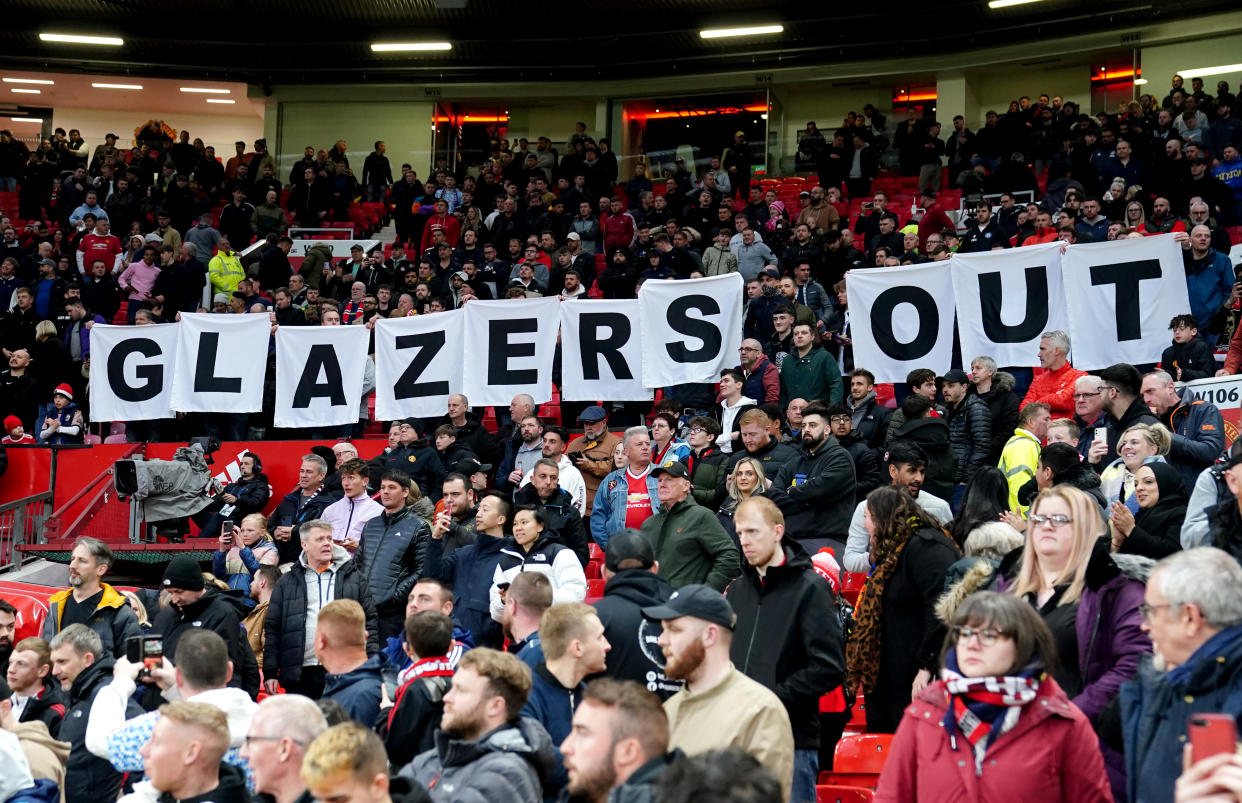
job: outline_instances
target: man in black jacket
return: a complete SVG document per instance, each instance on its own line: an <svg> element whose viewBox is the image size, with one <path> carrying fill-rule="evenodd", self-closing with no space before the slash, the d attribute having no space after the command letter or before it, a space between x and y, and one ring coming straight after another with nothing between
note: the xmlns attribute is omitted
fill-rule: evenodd
<svg viewBox="0 0 1242 803"><path fill-rule="evenodd" d="M71 744L71 748L65 767L65 783L62 791L65 803L93 803L116 798L122 778L107 759L96 757L86 748L86 731L90 710L97 692L112 680L113 658L103 652L101 640L97 634L82 624L75 623L66 627L51 640L52 673L68 696L71 705L62 722L58 738ZM141 715L142 709L131 699L127 703L126 718Z"/></svg>
<svg viewBox="0 0 1242 803"><path fill-rule="evenodd" d="M718 492L722 497L727 488L726 481L742 457L750 457L760 462L767 477L773 478L781 466L797 458L797 451L789 445L782 443L770 433L771 420L766 413L756 407L739 416L739 430L743 449L734 451L719 478L718 483Z"/></svg>
<svg viewBox="0 0 1242 803"><path fill-rule="evenodd" d="M1137 424L1159 424L1159 420L1142 401L1142 376L1132 364L1118 363L1096 372L1103 382L1100 388L1103 395L1103 408L1108 413L1107 452L1101 457L1095 455L1098 447L1092 447L1089 456L1095 466L1102 468L1116 457L1118 443L1125 430Z"/></svg>
<svg viewBox="0 0 1242 803"><path fill-rule="evenodd" d="M438 425L451 424L457 429L456 443L472 452L485 462L495 455L497 444L492 435L483 426L479 417L470 411L468 398L462 394L453 394L448 399L446 415L437 421Z"/></svg>
<svg viewBox="0 0 1242 803"><path fill-rule="evenodd" d="M171 604L157 615L152 627L152 633L162 635L165 654L174 656L180 636L189 628L204 628L216 632L225 641L234 670L230 685L241 688L254 697L260 689L258 665L241 624L245 609L242 598L226 595L213 589L206 589L202 571L196 559L185 553L172 558L165 571L160 589L168 591ZM147 697L153 707L158 704L158 688L151 686Z"/></svg>
<svg viewBox="0 0 1242 803"><path fill-rule="evenodd" d="M986 252L999 248L1003 249L1011 247L1010 240L998 223L993 217L990 203L984 201L977 206L973 222L962 237L958 253L969 253Z"/></svg>
<svg viewBox="0 0 1242 803"><path fill-rule="evenodd" d="M641 608L663 605L672 594L672 588L659 575L651 542L636 529L628 528L611 534L602 574L605 581L604 596L593 603L611 648L603 675L620 680L636 681L665 701L681 689L681 684L665 677L663 654L658 642L662 631L661 622L643 617Z"/></svg>
<svg viewBox="0 0 1242 803"><path fill-rule="evenodd" d="M967 484L979 468L987 464L986 460L992 437L991 415L987 405L976 396L969 395L970 377L960 369L952 369L943 376L943 392L947 412L946 421L949 429L950 443L957 462L954 497L951 501L955 509Z"/></svg>
<svg viewBox="0 0 1242 803"><path fill-rule="evenodd" d="M775 503L761 496L753 496L740 504L733 518L744 558L741 576L730 585L725 594L737 617L730 654L736 669L773 691L785 706L792 726L795 750L792 800L814 800L820 742L819 698L844 681L845 667L843 644L830 587L812 568L810 557L797 541L785 538L785 520Z"/></svg>
<svg viewBox="0 0 1242 803"><path fill-rule="evenodd" d="M558 535L560 542L572 550L585 568L590 559L588 541L580 514L573 504L571 495L559 485L559 467L557 461L545 457L538 460L532 468L531 481L514 494L514 502L518 507L533 506L542 511L546 519L546 531Z"/></svg>
<svg viewBox="0 0 1242 803"><path fill-rule="evenodd" d="M990 356L978 356L972 360L970 367L972 384L970 392L982 399L989 409L992 432L986 463L990 465L997 465L1004 447L1016 428L1021 400L1013 393L1015 378L1009 372L997 371L996 361Z"/></svg>
<svg viewBox="0 0 1242 803"><path fill-rule="evenodd" d="M40 637L27 637L14 646L5 678L12 693L10 700L19 722L41 721L45 723L52 738L57 738L62 720L67 711L69 701L60 684L52 675L51 659L48 643Z"/></svg>
<svg viewBox="0 0 1242 803"><path fill-rule="evenodd" d="M339 498L339 494L331 493L324 488L324 481L328 472L328 462L318 455L311 453L303 456L299 472L298 486L279 503L269 519L269 530L278 548L280 564L284 566L297 560L301 550L299 535L301 524L319 518L327 507Z"/></svg>
<svg viewBox="0 0 1242 803"><path fill-rule="evenodd" d="M403 632L407 599L418 579L425 571L423 560L430 534L429 526L409 507L410 481L405 473L393 470L385 473L381 479L379 497L384 511L367 521L363 528L355 560L363 573L376 609L379 627L379 643L383 644L391 637L399 635Z"/></svg>
<svg viewBox="0 0 1242 803"><path fill-rule="evenodd" d="M858 437L869 446L874 448L883 447L893 410L879 403L874 389L875 377L872 372L864 368L857 368L850 372L850 392L845 402L852 416L852 430L856 432Z"/></svg>
<svg viewBox="0 0 1242 803"><path fill-rule="evenodd" d="M212 504L193 516L195 522L199 524L201 534L205 537L216 537L220 534L222 521L227 518L239 524L246 515L263 511L271 495L269 480L262 471L262 461L256 453L248 452L239 459L240 474L236 481L225 484L223 491L216 496Z"/></svg>
<svg viewBox="0 0 1242 803"><path fill-rule="evenodd" d="M321 519L303 522L299 532L302 551L287 573L278 581L271 597L265 622L264 687L269 694L276 694L282 685L287 692L301 694L317 700L322 694L327 673L314 654L313 640L307 639L307 632L313 633L319 610L330 601L349 598L359 602L365 612L368 656L378 653L378 621L369 586L360 564L344 548L332 542L332 524Z"/></svg>
<svg viewBox="0 0 1242 803"><path fill-rule="evenodd" d="M433 447L426 439L420 438L422 423L417 417L405 418L401 423L398 446L386 455L383 464L383 470L398 470L403 472L416 482L423 495L435 502L440 497L445 471L441 460ZM378 484L381 477L375 475L382 472L373 471L372 482Z"/></svg>
<svg viewBox="0 0 1242 803"><path fill-rule="evenodd" d="M781 493L778 503L783 506L788 517L788 530L811 554L824 546L831 546L841 555L848 532L848 521L855 502L855 476L853 460L848 452L838 443L829 430L829 415L827 407L820 403L812 403L804 410L801 430L802 448L797 456L781 465L772 480L772 489Z"/></svg>
<svg viewBox="0 0 1242 803"><path fill-rule="evenodd" d="M886 482L881 467L881 450L871 447L853 428L853 417L849 409L842 405L832 405L827 411L831 433L850 456L854 463L855 481L855 503L863 501L868 493Z"/></svg>

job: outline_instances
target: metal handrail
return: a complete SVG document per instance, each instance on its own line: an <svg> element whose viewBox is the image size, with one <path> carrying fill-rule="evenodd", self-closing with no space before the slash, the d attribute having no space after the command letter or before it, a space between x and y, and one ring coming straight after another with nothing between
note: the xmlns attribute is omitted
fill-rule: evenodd
<svg viewBox="0 0 1242 803"><path fill-rule="evenodd" d="M15 559L19 546L25 544L27 529L32 533L35 542L43 539L44 526L49 516L45 509L51 505L53 495L50 490L0 505L0 569L7 569L34 559L34 556L23 556Z"/></svg>

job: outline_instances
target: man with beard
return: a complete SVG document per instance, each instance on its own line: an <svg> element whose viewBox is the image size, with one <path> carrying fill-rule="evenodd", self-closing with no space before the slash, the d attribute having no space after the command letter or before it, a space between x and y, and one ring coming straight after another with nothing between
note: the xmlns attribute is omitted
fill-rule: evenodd
<svg viewBox="0 0 1242 803"><path fill-rule="evenodd" d="M558 473L557 485L569 494L574 508L581 514L586 512L587 497L583 478L581 473L564 453L569 439L568 430L558 425L552 425L544 427L542 451L544 458L557 463ZM533 479L534 467L522 479L521 487L525 488Z"/></svg>
<svg viewBox="0 0 1242 803"><path fill-rule="evenodd" d="M14 646L17 610L13 605L6 600L0 599L0 668L7 672Z"/></svg>
<svg viewBox="0 0 1242 803"><path fill-rule="evenodd" d="M559 469L555 460L545 457L536 462L528 476L530 481L513 495L514 504L520 508L533 507L541 511L546 519L546 532L557 536L561 543L573 550L584 567L588 564L590 558L587 538L580 514L569 492L559 486Z"/></svg>
<svg viewBox="0 0 1242 803"><path fill-rule="evenodd" d="M691 756L734 745L750 753L780 781L785 801L790 799L794 760L794 742L790 720L783 703L777 695L736 668L730 659L736 616L728 601L717 591L705 585L691 585L674 592L666 604L642 609L645 617L661 621L663 629L659 642L666 659L665 672L669 679L686 681L683 689L664 703L670 730L669 744Z"/></svg>
<svg viewBox="0 0 1242 803"><path fill-rule="evenodd" d="M897 440L891 443L883 456L891 485L906 490L918 503L921 507L943 524L952 520L952 512L947 502L922 489L927 465L927 457L922 448L913 442ZM871 569L869 554L870 537L864 526L865 500L858 503L851 518L843 563L846 571L864 573Z"/></svg>
<svg viewBox="0 0 1242 803"><path fill-rule="evenodd" d="M569 776L568 792L571 798L586 803L605 803L609 800L650 800L655 798L655 785L669 764L681 756L680 751L668 752L668 719L658 698L637 683L601 678L588 683L573 718L573 730L560 746Z"/></svg>
<svg viewBox="0 0 1242 803"><path fill-rule="evenodd" d="M542 445L543 423L536 415L530 414L517 421L518 440L516 444L510 443L511 448L506 450L505 458L498 468L495 478L497 490L512 494L528 471L532 469L535 463L542 458Z"/></svg>
<svg viewBox="0 0 1242 803"><path fill-rule="evenodd" d="M434 502L439 499L445 472L443 465L438 455L426 439L420 438L420 431L424 425L416 416L402 420L399 436L399 445L386 455L381 471L375 469L375 461L372 461L372 484L377 487L384 469L402 471L415 481L420 491Z"/></svg>
<svg viewBox="0 0 1242 803"><path fill-rule="evenodd" d="M615 469L613 453L621 439L608 430L608 412L601 406L589 406L577 418L583 429L583 437L575 439L566 449L567 457L581 473L585 487L585 499L588 506L593 503L602 480Z"/></svg>
<svg viewBox="0 0 1242 803"><path fill-rule="evenodd" d="M69 566L69 588L55 593L49 598L48 611L41 635L48 641L71 625L77 623L83 624L98 634L102 644L104 656L120 657L124 655L126 639L141 633L137 619L124 596L101 580L114 562L113 553L105 543L95 538L81 537L74 545Z"/></svg>
<svg viewBox="0 0 1242 803"><path fill-rule="evenodd" d="M541 725L520 715L531 691L531 674L514 656L486 648L477 648L464 655L445 699L435 748L418 756L398 774L427 787L434 786L440 800L487 800L493 803L537 803L543 799L540 779L547 776L556 759L551 739Z"/></svg>
<svg viewBox="0 0 1242 803"><path fill-rule="evenodd" d="M838 552L842 551L847 533L844 525L855 498L855 473L852 457L837 441L830 431L828 407L815 401L805 408L802 415L801 450L796 456L780 465L772 480L772 487L785 497L780 503L787 506L789 517L787 531L782 520L782 530L799 541L808 553L815 553L823 546L831 546Z"/></svg>
<svg viewBox="0 0 1242 803"><path fill-rule="evenodd" d="M455 471L446 476L442 484L442 500L445 508L438 513L432 523L432 536L441 540L443 544L443 555L448 556L457 549L474 543L477 537L476 526L476 493L468 476ZM423 573L427 573L431 567L425 566Z"/></svg>
<svg viewBox="0 0 1242 803"><path fill-rule="evenodd" d="M776 694L785 706L794 730L795 749L793 794L796 801L814 800L821 740L818 699L843 683L845 671L843 644L828 583L814 570L808 553L797 540L785 538L785 518L772 500L754 495L740 503L733 518L744 559L741 576L727 590L726 597L737 616L736 631L750 636L733 640L730 652L735 667ZM842 730L848 717L837 716ZM834 742L841 735L839 731L831 735Z"/></svg>

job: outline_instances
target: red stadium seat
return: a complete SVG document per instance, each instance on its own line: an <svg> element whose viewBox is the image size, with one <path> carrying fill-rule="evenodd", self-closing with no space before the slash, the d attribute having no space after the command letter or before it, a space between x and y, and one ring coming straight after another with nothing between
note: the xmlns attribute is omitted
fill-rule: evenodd
<svg viewBox="0 0 1242 803"><path fill-rule="evenodd" d="M860 734L844 737L837 743L834 753L834 773L869 773L878 775L882 770L890 750L893 734Z"/></svg>
<svg viewBox="0 0 1242 803"><path fill-rule="evenodd" d="M858 573L845 571L844 573L844 581L841 588L841 594L851 606L856 606L858 597L862 590L867 578L866 573Z"/></svg>
<svg viewBox="0 0 1242 803"><path fill-rule="evenodd" d="M601 563L593 560L586 565L584 570L586 578L589 580L601 579Z"/></svg>
<svg viewBox="0 0 1242 803"><path fill-rule="evenodd" d="M817 803L868 803L874 799L874 790L868 788L837 785L818 785L816 789Z"/></svg>
<svg viewBox="0 0 1242 803"><path fill-rule="evenodd" d="M604 551L595 543L593 542L588 545L588 549L591 560L603 560L604 556Z"/></svg>
<svg viewBox="0 0 1242 803"><path fill-rule="evenodd" d="M588 579L587 582L588 587L586 599L588 603L603 597L605 584L604 579Z"/></svg>

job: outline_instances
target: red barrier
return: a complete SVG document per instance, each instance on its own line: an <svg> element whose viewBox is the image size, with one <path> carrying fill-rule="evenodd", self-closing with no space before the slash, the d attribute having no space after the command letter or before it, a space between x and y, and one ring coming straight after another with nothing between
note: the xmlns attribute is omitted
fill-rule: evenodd
<svg viewBox="0 0 1242 803"><path fill-rule="evenodd" d="M34 494L48 491L51 462L51 449L43 446L9 446L5 449L8 460L8 468L4 475L0 477L0 504L7 503Z"/></svg>

